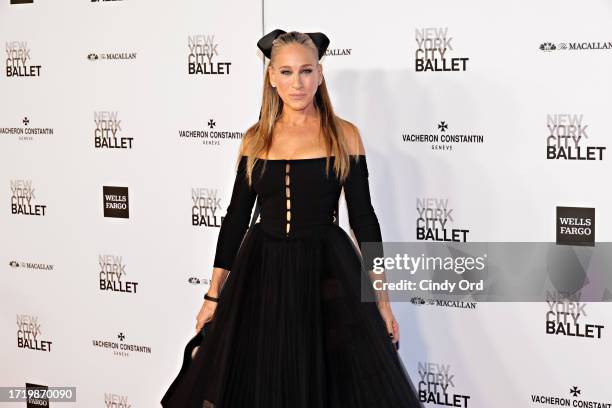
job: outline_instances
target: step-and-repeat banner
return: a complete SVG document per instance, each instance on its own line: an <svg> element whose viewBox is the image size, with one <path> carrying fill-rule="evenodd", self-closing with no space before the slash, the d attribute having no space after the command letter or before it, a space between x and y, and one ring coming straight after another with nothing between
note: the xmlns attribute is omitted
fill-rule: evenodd
<svg viewBox="0 0 612 408"><path fill-rule="evenodd" d="M485 0L428 2L282 1L82 1L3 0L0 6L0 42L4 50L0 80L0 210L0 387L76 386L78 407L155 407L179 369L185 344L195 332L195 318L209 283L217 235L230 198L237 150L245 130L259 118L264 64L255 42L272 29L325 32L332 41L322 63L336 113L359 126L368 157L372 198L386 242L520 242L593 243L611 240L610 148L612 97L612 7L609 1L490 2ZM612 312L607 303L561 298L551 292L546 302L503 302L438 301L415 298L392 305L401 327L400 354L427 407L511 408L548 406L611 407L610 368L612 364ZM343 196L340 225L349 229ZM1 407L25 406L25 402L0 402Z"/></svg>

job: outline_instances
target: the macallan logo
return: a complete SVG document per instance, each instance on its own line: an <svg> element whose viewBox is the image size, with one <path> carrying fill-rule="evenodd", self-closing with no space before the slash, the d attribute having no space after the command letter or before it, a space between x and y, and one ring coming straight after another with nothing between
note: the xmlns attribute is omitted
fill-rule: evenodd
<svg viewBox="0 0 612 408"><path fill-rule="evenodd" d="M547 139L547 159L552 160L603 160L606 147L602 146L588 145L589 134L587 131L588 125L584 123L584 114L547 114L547 121L548 134Z"/></svg>
<svg viewBox="0 0 612 408"><path fill-rule="evenodd" d="M426 300L420 297L417 296L410 298L410 303L420 306L428 304L427 305L443 307L450 307L466 309L475 309L477 305L477 302L458 301L439 299L428 299Z"/></svg>
<svg viewBox="0 0 612 408"><path fill-rule="evenodd" d="M423 197L416 200L417 219L416 222L416 239L420 241L438 241L467 242L468 236L470 230L465 228L458 228L454 227L453 209L449 207L447 198L439 198Z"/></svg>
<svg viewBox="0 0 612 408"><path fill-rule="evenodd" d="M231 62L217 60L219 56L219 44L215 39L215 35L188 35L188 75L230 75L230 70Z"/></svg>
<svg viewBox="0 0 612 408"><path fill-rule="evenodd" d="M595 208L579 207L566 207L558 206L556 209L556 244L570 245L595 246Z"/></svg>
<svg viewBox="0 0 612 408"><path fill-rule="evenodd" d="M207 278L201 278L194 276L192 276L188 278L188 283L192 284L193 285L209 285L211 282L211 280Z"/></svg>
<svg viewBox="0 0 612 408"><path fill-rule="evenodd" d="M219 228L223 219L221 212L220 198L217 189L205 188L195 188L191 188L192 204L191 210L192 226L202 226Z"/></svg>
<svg viewBox="0 0 612 408"><path fill-rule="evenodd" d="M34 269L37 270L53 270L55 265L49 264L38 263L26 261L14 261L14 260L9 262L9 265L14 268Z"/></svg>
<svg viewBox="0 0 612 408"><path fill-rule="evenodd" d="M47 206L44 204L37 203L37 199L35 189L31 180L16 179L10 181L11 197L11 214L17 215L45 216Z"/></svg>
<svg viewBox="0 0 612 408"><path fill-rule="evenodd" d="M94 125L95 123L94 136L95 148L116 149L131 149L132 147L133 137L129 137L123 136L122 124L117 111L98 111L94 113Z"/></svg>
<svg viewBox="0 0 612 408"><path fill-rule="evenodd" d="M100 290L135 294L137 292L138 282L127 280L126 264L123 260L122 256L110 255L99 255L98 260L100 269L99 276L99 280Z"/></svg>
<svg viewBox="0 0 612 408"><path fill-rule="evenodd" d="M565 42L557 43L545 42L540 44L539 49L545 52L558 51L580 51L603 50L612 50L612 42L608 41L600 41L598 42Z"/></svg>
<svg viewBox="0 0 612 408"><path fill-rule="evenodd" d="M325 52L324 56L346 56L351 55L353 49L349 48L328 48Z"/></svg>
<svg viewBox="0 0 612 408"><path fill-rule="evenodd" d="M6 55L6 77L39 77L41 73L41 65L33 65L31 62L31 50L27 42L28 41L13 41L5 43Z"/></svg>
<svg viewBox="0 0 612 408"><path fill-rule="evenodd" d="M42 351L51 352L52 341L43 338L41 328L41 324L37 316L35 316L24 314L19 314L17 317L17 345L19 348Z"/></svg>
<svg viewBox="0 0 612 408"><path fill-rule="evenodd" d="M103 186L103 199L104 217L125 218L129 218L129 210L128 189L127 187L107 186Z"/></svg>
<svg viewBox="0 0 612 408"><path fill-rule="evenodd" d="M137 52L104 52L100 53L89 53L86 58L91 61L106 60L134 60L137 56Z"/></svg>
<svg viewBox="0 0 612 408"><path fill-rule="evenodd" d="M432 28L415 28L415 39L417 46L415 54L415 68L416 72L438 71L467 71L467 65L468 57L451 57L449 51L454 51L452 43L454 38L448 35L448 27Z"/></svg>
<svg viewBox="0 0 612 408"><path fill-rule="evenodd" d="M546 52L550 52L556 50L556 45L552 43L548 42L545 42L540 44L539 49Z"/></svg>
<svg viewBox="0 0 612 408"><path fill-rule="evenodd" d="M456 391L455 374L451 373L450 365L423 361L418 363L418 373L419 377L418 388L418 392L419 400L423 403L462 408L468 408L471 396Z"/></svg>

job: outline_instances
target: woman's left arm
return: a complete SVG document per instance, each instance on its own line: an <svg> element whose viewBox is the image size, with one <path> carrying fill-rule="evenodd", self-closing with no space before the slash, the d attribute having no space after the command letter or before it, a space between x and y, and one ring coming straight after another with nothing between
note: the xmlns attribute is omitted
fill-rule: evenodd
<svg viewBox="0 0 612 408"><path fill-rule="evenodd" d="M381 230L378 218L372 204L369 186L369 174L364 147L359 132L355 126L350 126L354 129L347 139L351 141L349 151L353 152L352 156L359 155L359 159L351 158L351 168L348 176L343 185L350 227L354 232L362 254L364 265L369 274L370 280L377 279L385 280L384 273L375 275L372 271L375 258L383 259L384 255ZM386 324L389 334L394 342L399 341L399 327L393 315L386 290L376 290L377 305ZM364 257L363 244L368 242Z"/></svg>

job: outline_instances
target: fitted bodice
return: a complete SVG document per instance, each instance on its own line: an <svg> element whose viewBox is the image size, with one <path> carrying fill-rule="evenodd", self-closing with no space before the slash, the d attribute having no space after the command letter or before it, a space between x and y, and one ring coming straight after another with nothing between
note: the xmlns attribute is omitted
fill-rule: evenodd
<svg viewBox="0 0 612 408"><path fill-rule="evenodd" d="M252 176L253 184L249 186L246 177L247 156L241 156L238 166L231 199L225 216L222 221L217 244L214 266L230 270L243 237L248 227L254 202L257 197L260 205L260 227L269 234L280 239L294 239L302 237L318 227L333 224L335 220L335 210L343 187L347 206L349 223L354 232L359 244L363 242L381 242L382 238L377 217L371 204L368 181L368 171L365 155L351 155L349 175L341 185L332 166L336 157L330 156L329 171L326 175L326 157L295 159L258 160L253 169Z"/></svg>
<svg viewBox="0 0 612 408"><path fill-rule="evenodd" d="M289 238L303 236L313 227L334 222L336 205L339 199L342 187L339 182L333 169L334 156L330 160L329 174L325 172L326 157L307 159L285 160L261 160L256 163L253 174L254 187L260 206L260 221L264 230L276 236Z"/></svg>

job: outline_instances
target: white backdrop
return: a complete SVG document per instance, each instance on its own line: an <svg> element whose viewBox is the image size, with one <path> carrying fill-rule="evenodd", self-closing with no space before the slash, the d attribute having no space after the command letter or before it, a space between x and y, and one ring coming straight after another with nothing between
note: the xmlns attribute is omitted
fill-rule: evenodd
<svg viewBox="0 0 612 408"><path fill-rule="evenodd" d="M460 2L339 1L283 2L278 0L205 2L67 1L10 4L8 0L0 4L0 40L6 51L0 78L0 177L5 205L0 213L0 333L0 386L22 386L26 383L77 387L77 407L107 406L112 400L134 408L159 406L159 400L179 369L184 345L194 333L195 318L210 277L219 224L230 198L235 159L242 134L259 116L264 58L255 46L259 37L273 29L326 32L332 42L322 63L336 113L360 127L368 158L373 203L386 241L414 241L422 200L435 199L452 211L446 227L467 230L467 241L555 241L556 206L596 208L595 240L610 241L612 196L607 185L612 170L608 153L612 99L612 4L602 0L581 3L556 1L498 3L479 0ZM437 399L428 408L459 401L455 406L480 408L548 406L539 398L562 398L577 406L581 400L612 404L608 370L612 362L609 306L604 303L574 304L581 312L579 323L604 325L600 337L583 338L545 333L547 303L477 303L468 308L397 303L393 306L401 328L400 352L415 385ZM601 148L602 160L550 160L546 155L547 138L556 132L552 119L571 120L582 137L577 146ZM104 217L104 186L128 195L129 218ZM415 60L423 33L438 64L455 62L456 71L419 71ZM213 55L205 73L188 74L189 46L197 43ZM411 135L476 134L475 141L444 143L405 141ZM208 225L192 225L192 205L198 197L212 200L214 209L203 207ZM114 291L100 289L100 271L121 272ZM115 147L96 147L96 137L108 137ZM341 204L341 225L348 230L345 206ZM39 349L18 346L25 337ZM128 352L108 344L137 346ZM0 402L0 407L26 406L22 403ZM13 202L28 213L13 214Z"/></svg>

